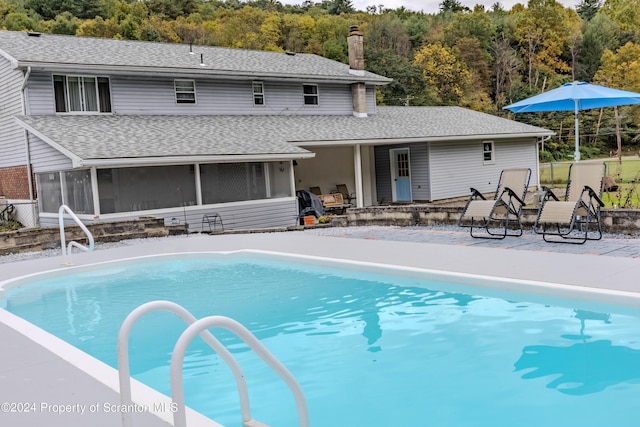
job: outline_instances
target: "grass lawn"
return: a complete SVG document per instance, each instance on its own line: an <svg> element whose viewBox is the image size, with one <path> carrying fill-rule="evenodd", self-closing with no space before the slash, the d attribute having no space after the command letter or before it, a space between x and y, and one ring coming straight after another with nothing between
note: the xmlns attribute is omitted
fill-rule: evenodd
<svg viewBox="0 0 640 427"><path fill-rule="evenodd" d="M612 176L619 186L618 190L614 192L604 192L602 199L607 208L615 207L632 208L636 208L640 207L640 162L640 158L634 157L622 158L622 164L615 160L606 160L607 171L607 175ZM566 185L568 176L568 172L571 162L553 163L540 163L540 185L554 187Z"/></svg>

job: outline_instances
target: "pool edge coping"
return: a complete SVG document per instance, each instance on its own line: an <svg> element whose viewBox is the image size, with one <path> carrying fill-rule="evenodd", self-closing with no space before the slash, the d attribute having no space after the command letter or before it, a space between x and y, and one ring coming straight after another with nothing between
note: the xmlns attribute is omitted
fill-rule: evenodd
<svg viewBox="0 0 640 427"><path fill-rule="evenodd" d="M141 260L174 259L187 255L192 256L214 255L223 258L240 258L248 255L267 260L288 261L295 260L302 264L340 268L371 273L388 274L392 272L401 276L448 282L454 277L457 283L469 286L502 291L507 291L564 298L575 298L577 293L586 301L624 306L640 307L640 293L575 285L466 273L416 267L377 263L365 261L339 259L321 256L296 254L256 249L243 249L228 251L190 251L138 256L68 267L62 267L0 281L0 321L82 371L90 377L111 389L119 395L118 370L112 367L57 337L6 310L6 291L26 285L38 278L47 278L94 270L98 267L121 266L137 263ZM170 398L132 378L133 402L142 405L151 405L155 402L172 402ZM222 427L220 424L187 406L188 421L200 426ZM151 412L163 421L173 425L173 418L170 413L160 412Z"/></svg>

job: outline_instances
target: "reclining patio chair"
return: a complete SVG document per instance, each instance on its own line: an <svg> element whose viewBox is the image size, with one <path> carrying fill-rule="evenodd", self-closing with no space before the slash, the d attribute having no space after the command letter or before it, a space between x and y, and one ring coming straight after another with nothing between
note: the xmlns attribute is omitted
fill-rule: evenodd
<svg viewBox="0 0 640 427"><path fill-rule="evenodd" d="M338 194L339 193L341 193L346 204L352 204L352 203L356 198L356 197L355 193L350 193L346 184L337 184L336 186Z"/></svg>
<svg viewBox="0 0 640 427"><path fill-rule="evenodd" d="M548 242L582 244L587 240L599 240L602 236L600 220L600 208L604 206L601 197L606 167L605 163L592 163L581 162L570 165L569 176L564 200L560 201L550 189L546 190L542 199L537 218L533 228L534 232L543 235L543 239ZM592 237L588 234L595 225L596 237ZM548 236L557 236L549 240Z"/></svg>
<svg viewBox="0 0 640 427"><path fill-rule="evenodd" d="M521 221L522 208L525 204L524 200L528 187L532 169L526 168L514 168L512 169L504 169L501 173L496 192L493 198L489 200L475 188L471 188L472 193L458 221L458 225L462 227L469 227L471 237L478 238L502 239L508 236L521 236L523 232ZM474 234L474 228L481 228L485 231L480 234ZM510 222L518 227L510 226Z"/></svg>

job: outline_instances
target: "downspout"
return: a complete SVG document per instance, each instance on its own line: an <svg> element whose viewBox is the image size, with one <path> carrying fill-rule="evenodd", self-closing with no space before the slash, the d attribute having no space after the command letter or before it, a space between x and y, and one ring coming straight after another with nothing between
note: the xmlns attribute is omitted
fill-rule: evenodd
<svg viewBox="0 0 640 427"><path fill-rule="evenodd" d="M29 141L28 136L28 132L25 128L24 131L25 149L26 155L26 162L28 182L29 192L29 200L31 203L32 217L35 221L36 215L35 206L33 205L34 199L33 184L31 163ZM22 114L27 116L27 103L25 93L27 83L31 73L31 68L32 67L28 66L21 86L22 106Z"/></svg>

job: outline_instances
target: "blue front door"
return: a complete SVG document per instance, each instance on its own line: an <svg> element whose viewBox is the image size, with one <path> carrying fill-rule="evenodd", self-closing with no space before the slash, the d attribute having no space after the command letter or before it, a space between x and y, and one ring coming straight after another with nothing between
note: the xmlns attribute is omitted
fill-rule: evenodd
<svg viewBox="0 0 640 427"><path fill-rule="evenodd" d="M411 186L410 173L409 150L408 148L403 148L401 149L391 149L392 175L392 185L393 201L400 202L411 202Z"/></svg>

